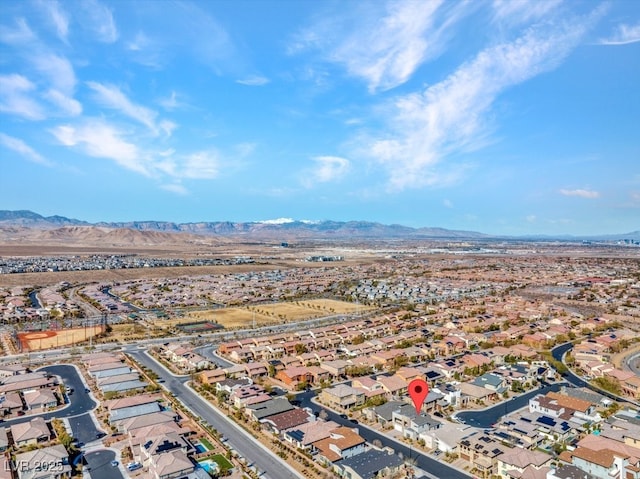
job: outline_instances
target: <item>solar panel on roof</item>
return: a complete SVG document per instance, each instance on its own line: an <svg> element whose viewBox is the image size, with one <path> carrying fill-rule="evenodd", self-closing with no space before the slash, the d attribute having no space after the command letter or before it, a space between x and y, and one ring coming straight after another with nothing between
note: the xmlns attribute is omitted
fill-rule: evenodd
<svg viewBox="0 0 640 479"><path fill-rule="evenodd" d="M550 426L552 426L556 425L556 421L549 417L545 416L541 416L537 418L536 422Z"/></svg>
<svg viewBox="0 0 640 479"><path fill-rule="evenodd" d="M301 441L303 439L304 435L304 434L302 431L298 430L288 431L287 433L290 437L297 441Z"/></svg>

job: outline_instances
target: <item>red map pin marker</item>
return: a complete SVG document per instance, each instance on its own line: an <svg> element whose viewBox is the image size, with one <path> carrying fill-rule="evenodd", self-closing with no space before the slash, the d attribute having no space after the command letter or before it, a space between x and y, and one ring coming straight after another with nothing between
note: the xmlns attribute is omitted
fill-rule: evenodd
<svg viewBox="0 0 640 479"><path fill-rule="evenodd" d="M424 380L420 379L415 379L410 382L408 387L408 391L411 398L416 409L416 414L420 415L420 411L423 403L428 394L429 390L428 385Z"/></svg>

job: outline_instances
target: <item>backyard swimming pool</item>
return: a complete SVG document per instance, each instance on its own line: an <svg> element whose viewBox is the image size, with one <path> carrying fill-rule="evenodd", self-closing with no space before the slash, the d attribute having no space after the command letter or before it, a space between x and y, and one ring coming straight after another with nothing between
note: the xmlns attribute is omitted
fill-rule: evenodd
<svg viewBox="0 0 640 479"><path fill-rule="evenodd" d="M215 472L219 469L219 465L214 461L210 459L205 459L207 460L199 461L200 468L201 467L206 471L209 473Z"/></svg>

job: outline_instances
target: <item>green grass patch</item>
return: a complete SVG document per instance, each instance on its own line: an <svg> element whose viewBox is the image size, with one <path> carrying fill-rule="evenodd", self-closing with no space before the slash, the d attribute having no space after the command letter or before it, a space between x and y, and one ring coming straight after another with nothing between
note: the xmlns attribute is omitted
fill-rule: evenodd
<svg viewBox="0 0 640 479"><path fill-rule="evenodd" d="M229 460L222 455L221 454L217 454L207 458L212 460L218 464L222 472L223 471L229 470L233 468L233 466L229 461Z"/></svg>
<svg viewBox="0 0 640 479"><path fill-rule="evenodd" d="M213 450L214 448L214 447L207 438L202 438L200 441L203 446L209 450Z"/></svg>

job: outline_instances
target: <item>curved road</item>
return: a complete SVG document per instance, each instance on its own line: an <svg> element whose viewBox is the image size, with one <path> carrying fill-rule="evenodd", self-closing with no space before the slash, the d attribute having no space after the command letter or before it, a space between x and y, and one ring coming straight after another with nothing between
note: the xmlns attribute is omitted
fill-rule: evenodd
<svg viewBox="0 0 640 479"><path fill-rule="evenodd" d="M216 352L218 346L209 344L208 345L196 348L195 351L198 352L221 368L227 368L235 366L235 364L220 357Z"/></svg>
<svg viewBox="0 0 640 479"><path fill-rule="evenodd" d="M502 417L528 405L529 399L539 394L545 394L550 391L559 391L562 385L566 385L568 383L553 383L536 389L529 392L502 402L490 408L479 411L468 411L455 414L455 417L465 424L480 428L491 428Z"/></svg>
<svg viewBox="0 0 640 479"><path fill-rule="evenodd" d="M174 376L153 358L141 350L128 349L127 353L140 364L149 368L164 380L163 386L205 423L209 424L228 439L228 444L249 462L254 464L260 470L267 474L261 477L275 479L299 479L303 477L289 467L270 451L257 445L247 433L203 399L196 393L183 384L189 380L191 376Z"/></svg>
<svg viewBox="0 0 640 479"><path fill-rule="evenodd" d="M636 405L637 403L629 399L615 395L596 387L585 381L570 370L563 374L563 378L577 387L583 387L591 389L597 393L615 401L621 402L625 402ZM573 348L573 344L569 342L556 347L551 351L554 359L561 361L566 352Z"/></svg>

